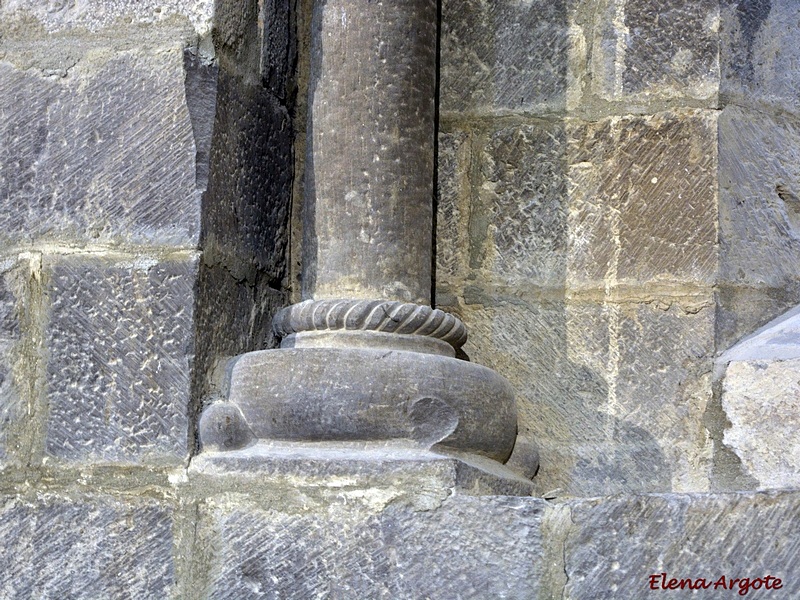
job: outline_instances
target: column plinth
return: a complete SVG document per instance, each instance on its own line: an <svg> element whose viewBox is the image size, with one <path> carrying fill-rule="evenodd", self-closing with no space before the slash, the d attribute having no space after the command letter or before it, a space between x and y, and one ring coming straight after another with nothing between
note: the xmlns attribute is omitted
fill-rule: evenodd
<svg viewBox="0 0 800 600"><path fill-rule="evenodd" d="M425 463L432 451L491 462L489 479L522 482L499 464L510 457L516 437L516 412L513 391L506 380L490 369L454 357L467 338L467 329L458 318L430 306L432 250L434 158L434 123L437 2L433 0L376 1L319 0L314 7L304 208L303 302L283 309L274 319L274 331L282 340L280 349L245 354L230 362L227 375L227 400L207 407L200 421L200 435L205 463L217 456L222 464L250 464L253 456L270 456L270 447L282 457L316 452L333 460L344 444L350 452L362 448L364 461L379 455L384 462L394 449L399 461L418 451Z"/></svg>

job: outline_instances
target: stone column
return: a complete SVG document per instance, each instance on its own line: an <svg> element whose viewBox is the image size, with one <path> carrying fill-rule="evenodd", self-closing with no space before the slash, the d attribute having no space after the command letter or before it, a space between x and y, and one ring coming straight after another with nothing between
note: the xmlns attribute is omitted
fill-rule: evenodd
<svg viewBox="0 0 800 600"><path fill-rule="evenodd" d="M454 358L456 349L466 341L466 328L458 319L430 306L432 247L436 26L437 0L372 1L354 0L319 0L314 8L304 215L303 302L286 308L275 317L274 328L282 340L281 349L247 354L235 359L230 366L228 400L208 407L201 420L201 440L206 452L235 451L260 445L267 454L292 443L321 453L333 443L381 444L385 448L451 451L505 461L513 449L516 433L515 403L509 384L490 369Z"/></svg>

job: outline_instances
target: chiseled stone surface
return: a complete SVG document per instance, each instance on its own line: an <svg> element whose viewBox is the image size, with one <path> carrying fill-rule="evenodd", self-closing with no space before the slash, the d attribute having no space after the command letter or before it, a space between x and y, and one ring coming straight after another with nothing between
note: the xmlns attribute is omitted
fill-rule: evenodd
<svg viewBox="0 0 800 600"><path fill-rule="evenodd" d="M470 598L537 598L543 566L540 522L544 501L527 498L453 496L437 507L419 511L400 503L381 506L381 496L371 496L367 489L362 496L342 494L341 500L316 509L296 511L253 507L244 502L208 501L201 513L207 534L217 553L216 566L211 573L210 598L217 600L247 597L260 598L428 598L433 599Z"/></svg>
<svg viewBox="0 0 800 600"><path fill-rule="evenodd" d="M470 243L475 249L470 262L487 270L487 276L511 283L523 283L552 287L563 286L565 256L567 241L567 218L565 200L567 187L564 167L567 145L563 125L541 123L502 128L489 136L480 158L480 175L479 200L470 213Z"/></svg>
<svg viewBox="0 0 800 600"><path fill-rule="evenodd" d="M666 572L669 578L703 578L717 582L720 577L753 579L770 575L782 579L782 590L750 590L746 597L767 598L796 598L800 592L800 580L796 575L800 566L800 494L788 493L631 496L569 502L571 524L564 542L564 559L567 578L563 599L613 600L620 598L646 598L661 595L679 598L697 597L719 599L739 597L739 590L706 589L692 594L689 590L666 591L649 589L649 575Z"/></svg>
<svg viewBox="0 0 800 600"><path fill-rule="evenodd" d="M593 74L593 92L605 100L631 100L681 97L699 100L715 99L719 87L718 34L720 17L718 0L669 0L657 2L650 0L603 0L593 9L594 38L592 46L591 66Z"/></svg>
<svg viewBox="0 0 800 600"><path fill-rule="evenodd" d="M800 27L800 5L793 0L724 0L721 4L721 69L722 75L721 90L725 96L734 99L737 104L769 104L796 114L800 114L800 46L797 42L797 32Z"/></svg>
<svg viewBox="0 0 800 600"><path fill-rule="evenodd" d="M214 137L210 152L210 177L203 214L203 224L208 234L206 241L206 261L215 265L219 260L237 279L251 282L261 274L269 278L273 286L278 290L286 265L286 248L289 236L288 223L293 174L292 149L294 130L288 113L265 88L236 76L223 69L219 71L214 129L219 133ZM252 264L241 257L253 257Z"/></svg>
<svg viewBox="0 0 800 600"><path fill-rule="evenodd" d="M444 0L442 4L441 63L441 111L475 113L564 108L567 87L568 33L567 1L560 0Z"/></svg>
<svg viewBox="0 0 800 600"><path fill-rule="evenodd" d="M82 58L60 78L46 77L36 69L23 69L0 61L0 110L4 116L0 125L0 242L9 243L41 239L69 239L193 245L199 241L201 189L196 185L196 154L205 142L195 143L185 81L191 74L185 70L182 43L155 51L130 50L109 55L99 52Z"/></svg>
<svg viewBox="0 0 800 600"><path fill-rule="evenodd" d="M800 149L800 120L787 116L775 116L736 106L727 106L719 117L720 227L720 280L728 285L781 288L788 281L800 279L800 246L796 243L800 232Z"/></svg>
<svg viewBox="0 0 800 600"><path fill-rule="evenodd" d="M800 246L797 242L800 231L800 136L800 120L786 114L779 116L730 104L721 113L719 120L719 317L717 341L720 350L727 349L740 339L800 303Z"/></svg>
<svg viewBox="0 0 800 600"><path fill-rule="evenodd" d="M0 511L0 596L9 600L27 600L33 598L68 598L78 600L102 598L117 598L121 600L136 600L144 598L169 598L174 585L175 575L172 557L171 510L155 502L139 500L124 501L107 497L64 498L53 495L39 495L35 499L6 498Z"/></svg>
<svg viewBox="0 0 800 600"><path fill-rule="evenodd" d="M430 304L435 115L437 29L436 25L437 3L432 0L408 0L402 3L364 3L359 0L332 0L314 5L311 35L303 240L303 299L357 298L397 300L422 304Z"/></svg>
<svg viewBox="0 0 800 600"><path fill-rule="evenodd" d="M22 403L14 371L15 356L22 334L20 324L21 310L26 299L20 296L20 291L15 279L15 268L19 268L14 261L0 261L0 463L5 462L8 452L9 434L21 413Z"/></svg>
<svg viewBox="0 0 800 600"><path fill-rule="evenodd" d="M706 470L710 449L702 419L711 394L714 311L710 299L668 303L656 299L646 303L633 302L596 304L589 302L527 301L494 296L467 295L472 304L452 308L465 322L472 333L464 349L471 359L494 369L510 380L516 392L520 432L540 446L541 467L534 481L540 493L559 490L559 495L599 495L632 491L706 490L708 485Z"/></svg>
<svg viewBox="0 0 800 600"><path fill-rule="evenodd" d="M47 349L46 394L49 410L46 438L46 452L52 456L71 461L126 462L145 460L160 462L180 462L187 456L188 405L190 397L191 366L194 352L193 324L194 288L197 272L197 259L189 254L161 260L121 257L115 261L83 255L60 258L45 262L46 295L50 304L44 342Z"/></svg>
<svg viewBox="0 0 800 600"><path fill-rule="evenodd" d="M715 112L707 111L688 111L644 116L610 117L591 124L575 120L568 122L569 206L569 248L567 254L567 277L569 288L602 287L624 283L639 286L649 283L668 282L712 284L717 269L716 160L717 133Z"/></svg>
<svg viewBox="0 0 800 600"><path fill-rule="evenodd" d="M469 177L471 166L471 135L465 132L438 133L438 197L436 223L436 276L437 282L447 281L464 275L468 264L469 254L469 225L471 212L471 182Z"/></svg>
<svg viewBox="0 0 800 600"><path fill-rule="evenodd" d="M43 2L36 0L7 0L0 5L0 19L12 21L34 18L49 33L78 29L84 29L94 32L110 26L137 24L154 24L179 18L187 19L199 34L210 34L214 12L214 0L107 0L97 1L87 0L55 1Z"/></svg>
<svg viewBox="0 0 800 600"><path fill-rule="evenodd" d="M756 479L760 489L800 487L800 444L796 438L800 423L800 358L782 360L756 359L731 362L726 369L723 381L722 406L730 425L724 432L723 442L739 457L746 474Z"/></svg>

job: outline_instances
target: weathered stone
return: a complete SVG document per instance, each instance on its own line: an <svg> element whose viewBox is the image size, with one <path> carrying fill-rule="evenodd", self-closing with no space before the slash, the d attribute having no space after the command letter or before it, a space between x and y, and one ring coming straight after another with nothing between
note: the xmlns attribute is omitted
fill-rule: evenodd
<svg viewBox="0 0 800 600"><path fill-rule="evenodd" d="M505 282L563 288L565 255L567 246L566 177L564 166L566 142L563 126L542 123L500 129L491 135L481 156L480 202L470 213L470 243L473 249L470 257L471 265L484 268L488 276Z"/></svg>
<svg viewBox="0 0 800 600"><path fill-rule="evenodd" d="M261 12L259 22L262 31L261 56L261 74L266 86L280 100L291 106L294 102L294 96L296 91L295 78L295 71L297 59L297 40L295 24L295 12L294 3L289 0L263 0L259 3Z"/></svg>
<svg viewBox="0 0 800 600"><path fill-rule="evenodd" d="M469 256L469 243L468 234L469 228L471 187L469 175L471 167L471 137L467 132L439 133L438 154L438 199L436 225L436 275L437 285L465 275Z"/></svg>
<svg viewBox="0 0 800 600"><path fill-rule="evenodd" d="M200 428L204 446L202 452L192 460L189 475L200 484L234 485L236 481L255 481L268 487L278 494L280 490L297 488L336 491L345 482L360 489L370 489L373 495L387 494L386 499L398 500L422 491L427 498L441 499L456 492L471 495L530 496L533 486L530 480L521 476L490 459L462 453L450 455L438 448L427 450L408 441L376 442L314 442L260 441L253 443L249 440L240 443L232 426L241 417L234 414L235 406L227 404L226 416L230 416L231 424L221 419L216 439L211 438L207 429L208 415L221 416L218 411L226 409L226 403L217 403L204 412Z"/></svg>
<svg viewBox="0 0 800 600"><path fill-rule="evenodd" d="M747 474L758 481L760 489L796 487L800 484L800 446L796 442L796 433L800 424L798 400L800 396L800 358L782 360L755 360L730 362L725 373L722 401L723 409L732 426L724 431L724 442L740 459Z"/></svg>
<svg viewBox="0 0 800 600"><path fill-rule="evenodd" d="M721 406L728 423L723 439L725 446L731 449L741 461L745 474L755 479L761 489L800 486L800 445L794 442L798 421L798 409L800 361L800 307L796 307L719 356L717 377L722 378Z"/></svg>
<svg viewBox="0 0 800 600"><path fill-rule="evenodd" d="M21 335L20 317L26 299L19 297L19 287L15 281L15 265L13 261L1 261L0 266L0 463L5 462L8 452L9 437L21 413L22 401L14 371L15 364L15 352L18 352Z"/></svg>
<svg viewBox="0 0 800 600"><path fill-rule="evenodd" d="M675 591L675 597L698 597L719 599L738 597L745 584L735 583L733 589L712 588L723 575L729 587L731 579L749 578L750 582L768 575L782 579L782 588L770 591L749 589L748 597L796 598L800 591L800 582L795 576L800 566L800 496L796 493L768 494L668 495L638 496L574 502L569 504L572 527L568 531L564 544L564 564L567 577L563 598L609 600L620 598L643 598L671 594L657 586L654 592L650 587L650 575L657 575L657 585L661 586L661 573L666 572L666 579L704 579L713 586L693 593L687 589Z"/></svg>
<svg viewBox="0 0 800 600"><path fill-rule="evenodd" d="M514 443L516 416L513 392L505 380L489 369L452 358L416 352L351 348L284 349L249 353L235 359L230 366L228 401L242 412L242 429L249 428L255 438L264 440L339 441L387 441L395 439L413 440L426 449L435 444L445 448L475 453L502 461L510 455ZM220 420L226 423L231 417L231 411L222 404L220 413L215 404L207 408L200 426L201 441L205 444L220 446Z"/></svg>
<svg viewBox="0 0 800 600"><path fill-rule="evenodd" d="M73 239L185 245L199 242L201 189L196 185L196 145L193 133L191 115L187 105L183 48L178 44L155 52L130 51L118 53L108 60L103 53L81 59L62 80L54 81L31 69L19 70L7 63L0 63L0 110L5 115L0 126L0 232L0 241L7 244L35 239Z"/></svg>
<svg viewBox="0 0 800 600"><path fill-rule="evenodd" d="M800 25L800 6L792 0L725 0L721 5L721 91L726 99L749 106L767 104L800 115L800 47L797 43L796 33Z"/></svg>
<svg viewBox="0 0 800 600"><path fill-rule="evenodd" d="M653 299L650 303L527 302L485 295L484 306L466 306L457 311L472 332L464 350L472 358L508 377L516 391L520 433L540 446L540 470L534 481L540 493L560 489L559 495L598 495L631 491L705 490L708 485L706 470L710 448L701 420L710 397L713 354L713 308L710 297L694 303Z"/></svg>
<svg viewBox="0 0 800 600"><path fill-rule="evenodd" d="M714 100L719 89L718 36L720 14L718 0L671 0L654 3L650 0L628 0L624 2L604 0L596 14L594 39L591 61L593 76L593 92L605 100L648 99L682 97L701 100Z"/></svg>
<svg viewBox="0 0 800 600"><path fill-rule="evenodd" d="M728 106L723 110L719 120L720 282L739 287L782 287L800 278L800 185L800 122L793 118L773 116L734 106Z"/></svg>
<svg viewBox="0 0 800 600"><path fill-rule="evenodd" d="M355 0L330 0L315 3L312 31L304 216L304 249L303 297L317 299L351 298L393 300L429 305L431 282L433 152L436 49L436 1L412 0L402 3L366 3Z"/></svg>
<svg viewBox="0 0 800 600"><path fill-rule="evenodd" d="M574 288L678 282L711 285L715 279L717 265L716 228L716 113L703 111L603 119L596 123L570 122L568 126L569 150L569 217L568 286Z"/></svg>
<svg viewBox="0 0 800 600"><path fill-rule="evenodd" d="M403 504L384 505L379 496L372 497L367 490L351 494L343 488L341 500L314 511L293 512L210 501L203 511L207 534L217 551L211 575L210 598L217 600L247 596L291 598L331 597L338 598L416 598L445 599L461 597L500 598L537 598L543 566L540 523L544 502L530 499L451 497L440 506L419 512Z"/></svg>
<svg viewBox="0 0 800 600"><path fill-rule="evenodd" d="M523 2L508 0L445 0L442 4L441 95L441 110L470 113L542 110L556 110L564 107L567 87L567 3L563 0L530 0Z"/></svg>
<svg viewBox="0 0 800 600"><path fill-rule="evenodd" d="M9 600L20 600L32 598L72 598L76 599L107 598L129 599L170 597L175 578L172 555L171 510L159 503L136 500L127 502L104 497L59 498L54 496L40 496L34 500L7 498L0 514L0 536L4 540L0 552L0 594Z"/></svg>
<svg viewBox="0 0 800 600"><path fill-rule="evenodd" d="M124 462L149 461L175 463L187 456L188 410L194 342L193 318L194 290L197 273L197 259L190 255L157 260L139 257L135 260L120 257L115 261L83 255L46 261L46 293L50 306L44 341L48 350L46 398L50 408L46 438L47 454L69 461Z"/></svg>
<svg viewBox="0 0 800 600"><path fill-rule="evenodd" d="M53 1L44 3L37 0L9 0L0 5L0 19L11 21L35 18L48 33L53 33L67 30L84 29L94 32L112 26L128 25L132 23L149 25L181 18L189 21L198 34L210 34L214 12L214 0L118 0L97 2Z"/></svg>
<svg viewBox="0 0 800 600"><path fill-rule="evenodd" d="M274 288L279 288L286 270L286 249L289 237L288 222L293 174L292 147L294 132L289 115L262 86L252 84L223 70L219 71L217 110L214 128L219 134L214 137L211 149L211 172L203 214L204 229L207 233L204 247L206 264L225 266L237 280L253 282L258 274L267 276Z"/></svg>

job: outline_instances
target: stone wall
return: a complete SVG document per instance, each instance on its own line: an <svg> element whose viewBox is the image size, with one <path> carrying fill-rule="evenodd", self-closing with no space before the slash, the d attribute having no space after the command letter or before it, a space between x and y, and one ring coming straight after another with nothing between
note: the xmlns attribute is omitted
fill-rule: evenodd
<svg viewBox="0 0 800 600"><path fill-rule="evenodd" d="M471 330L467 356L504 374L517 390L521 441L536 445L541 462L533 498L492 495L442 465L342 465L300 460L252 474L191 468L198 411L218 394L219 373L226 357L275 344L268 323L277 308L298 299L298 201L302 194L304 83L308 70L307 21L309 0L67 1L0 1L0 534L0 595L4 598L610 598L646 596L650 576L667 570L674 577L782 577L784 598L797 597L800 514L796 486L796 451L781 459L797 414L793 359L736 351L738 342L800 302L797 207L800 184L798 9L793 0L442 0L435 303L461 317ZM778 404L782 430L767 426ZM517 455L523 470L532 468L531 452Z"/></svg>
<svg viewBox="0 0 800 600"><path fill-rule="evenodd" d="M609 493L746 489L754 485L722 440L728 423L713 372L715 358L743 337L798 303L796 191L799 187L797 120L797 6L792 2L646 1L509 2L443 2L437 277L437 304L459 315L472 330L466 353L508 377L517 386L522 434L540 446L539 491L563 495L604 495Z"/></svg>

